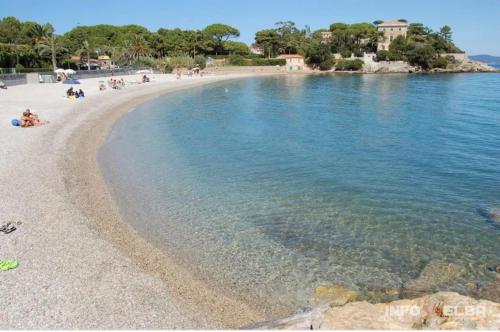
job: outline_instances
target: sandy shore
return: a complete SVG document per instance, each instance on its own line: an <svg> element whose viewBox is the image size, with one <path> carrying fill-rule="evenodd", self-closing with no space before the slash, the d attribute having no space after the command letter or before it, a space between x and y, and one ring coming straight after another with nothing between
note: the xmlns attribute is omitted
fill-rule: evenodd
<svg viewBox="0 0 500 332"><path fill-rule="evenodd" d="M1 272L0 295L0 329L18 328L29 329L47 328L82 329L105 328L235 328L268 318L266 314L242 302L225 296L195 278L172 259L146 242L129 226L122 222L109 194L97 165L96 153L115 121L131 108L147 100L166 93L223 80L251 76L259 73L246 73L213 75L200 78L187 78L177 81L173 75L152 75L154 82L148 84L130 85L122 90L98 91L98 79L83 80L80 86L86 93L85 100L71 101L63 97L68 85L56 84L24 85L0 91L0 226L11 221L18 229L10 234L0 234L0 259L15 259L20 263L17 269ZM40 127L27 129L11 126L10 120L19 117L25 108L29 108L43 119L49 120L50 124ZM134 81L140 77L126 76L125 81Z"/></svg>

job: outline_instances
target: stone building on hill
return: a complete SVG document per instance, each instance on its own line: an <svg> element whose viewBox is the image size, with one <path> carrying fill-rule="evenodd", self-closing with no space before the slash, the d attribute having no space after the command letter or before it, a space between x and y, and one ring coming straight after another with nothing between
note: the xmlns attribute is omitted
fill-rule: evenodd
<svg viewBox="0 0 500 332"><path fill-rule="evenodd" d="M384 33L384 37L378 44L378 50L388 50L391 43L396 37L401 36L406 37L408 29L408 25L407 22L400 20L387 20L377 25L378 31L382 31Z"/></svg>

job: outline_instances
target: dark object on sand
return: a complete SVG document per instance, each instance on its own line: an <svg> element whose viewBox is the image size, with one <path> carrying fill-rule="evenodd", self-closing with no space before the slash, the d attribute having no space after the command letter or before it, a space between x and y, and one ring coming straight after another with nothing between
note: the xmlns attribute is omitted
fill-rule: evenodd
<svg viewBox="0 0 500 332"><path fill-rule="evenodd" d="M12 227L10 222L0 227L0 232L2 232L6 234L8 234L16 230L17 228L14 226L12 224Z"/></svg>
<svg viewBox="0 0 500 332"><path fill-rule="evenodd" d="M64 81L63 80L63 84L80 84L80 83L77 79L71 78L69 79L68 79Z"/></svg>

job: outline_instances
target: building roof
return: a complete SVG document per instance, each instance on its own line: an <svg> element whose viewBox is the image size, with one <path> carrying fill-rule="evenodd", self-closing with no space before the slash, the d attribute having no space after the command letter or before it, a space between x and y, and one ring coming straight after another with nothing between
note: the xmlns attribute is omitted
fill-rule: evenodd
<svg viewBox="0 0 500 332"><path fill-rule="evenodd" d="M286 59L303 58L304 58L304 56L297 54L282 54L284 55L280 55L278 58Z"/></svg>
<svg viewBox="0 0 500 332"><path fill-rule="evenodd" d="M405 22L401 22L395 19L388 19L390 20L386 20L380 24L377 25L377 27L406 27L408 24Z"/></svg>

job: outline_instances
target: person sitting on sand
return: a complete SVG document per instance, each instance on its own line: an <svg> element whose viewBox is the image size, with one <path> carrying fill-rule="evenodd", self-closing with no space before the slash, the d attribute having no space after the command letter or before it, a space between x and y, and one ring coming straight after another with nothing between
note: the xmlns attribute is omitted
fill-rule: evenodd
<svg viewBox="0 0 500 332"><path fill-rule="evenodd" d="M23 113L20 119L21 121L21 127L30 127L35 125L32 118L30 117L30 113L28 109L27 111L23 112Z"/></svg>
<svg viewBox="0 0 500 332"><path fill-rule="evenodd" d="M86 97L85 96L84 91L81 89L79 89L79 94L80 98Z"/></svg>
<svg viewBox="0 0 500 332"><path fill-rule="evenodd" d="M3 81L1 79L0 81L0 89L7 89L7 87Z"/></svg>
<svg viewBox="0 0 500 332"><path fill-rule="evenodd" d="M37 114L32 112L31 111L30 109L26 109L26 110L21 118L21 126L23 127L36 126L40 126L48 123L48 121L44 121L40 120Z"/></svg>
<svg viewBox="0 0 500 332"><path fill-rule="evenodd" d="M75 95L73 88L72 86L70 89L68 89L66 93L68 98L70 98L70 97Z"/></svg>

